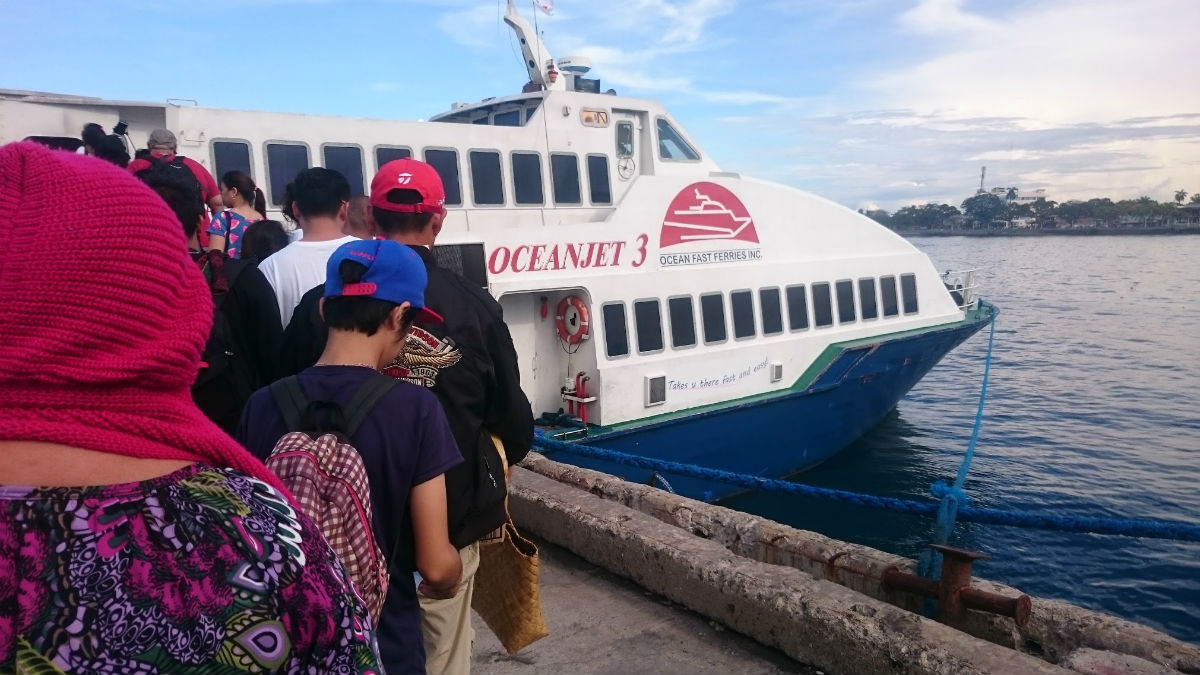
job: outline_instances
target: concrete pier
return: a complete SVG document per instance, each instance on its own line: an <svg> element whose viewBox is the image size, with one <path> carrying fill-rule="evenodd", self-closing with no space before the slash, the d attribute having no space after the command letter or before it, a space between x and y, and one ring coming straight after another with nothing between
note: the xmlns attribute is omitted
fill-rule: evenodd
<svg viewBox="0 0 1200 675"><path fill-rule="evenodd" d="M1031 623L1019 628L1010 619L972 612L964 631L951 628L905 609L920 605L919 598L882 590L880 576L889 566L910 569L912 561L615 478L531 455L516 471L509 507L522 531L570 550L586 563L548 546L542 586L552 636L510 658L482 625L475 658L477 673L767 672L890 673L1200 673L1200 649L1138 624L1057 601L1035 598ZM1008 594L1017 590L979 580L975 586ZM601 572L596 567L635 583L642 591Z"/></svg>

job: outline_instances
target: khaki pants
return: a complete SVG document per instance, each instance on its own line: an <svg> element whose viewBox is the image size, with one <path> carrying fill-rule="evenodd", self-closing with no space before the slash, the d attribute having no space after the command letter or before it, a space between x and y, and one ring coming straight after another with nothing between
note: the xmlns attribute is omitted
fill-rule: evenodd
<svg viewBox="0 0 1200 675"><path fill-rule="evenodd" d="M442 600L432 599L418 594L422 618L422 631L426 655L426 671L428 675L469 675L470 671L474 633L471 621L471 604L475 584L474 579L479 563L479 543L474 543L459 550L463 568L461 589L453 598Z"/></svg>

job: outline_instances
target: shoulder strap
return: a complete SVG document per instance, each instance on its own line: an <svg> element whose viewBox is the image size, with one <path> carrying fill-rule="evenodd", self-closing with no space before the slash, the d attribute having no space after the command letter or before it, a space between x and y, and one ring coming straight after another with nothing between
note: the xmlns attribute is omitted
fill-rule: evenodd
<svg viewBox="0 0 1200 675"><path fill-rule="evenodd" d="M344 408L350 415L346 422L345 435L352 438L366 418L386 394L392 390L400 382L396 379L380 374L375 374L361 385Z"/></svg>
<svg viewBox="0 0 1200 675"><path fill-rule="evenodd" d="M283 416L286 426L290 432L299 429L302 417L308 406L308 401L295 375L278 380L270 385L270 389L276 403Z"/></svg>

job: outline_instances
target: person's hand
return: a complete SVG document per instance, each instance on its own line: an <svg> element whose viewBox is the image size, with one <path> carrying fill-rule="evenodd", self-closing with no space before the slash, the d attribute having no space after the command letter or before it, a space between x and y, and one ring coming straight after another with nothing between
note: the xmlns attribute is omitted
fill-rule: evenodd
<svg viewBox="0 0 1200 675"><path fill-rule="evenodd" d="M417 587L418 594L432 599L443 600L453 598L458 592L460 585L456 584L447 588L439 588L432 585L423 579Z"/></svg>

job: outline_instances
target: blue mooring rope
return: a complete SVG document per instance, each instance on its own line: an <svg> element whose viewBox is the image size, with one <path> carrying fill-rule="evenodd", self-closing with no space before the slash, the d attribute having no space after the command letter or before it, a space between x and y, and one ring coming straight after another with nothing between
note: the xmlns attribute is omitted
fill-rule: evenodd
<svg viewBox="0 0 1200 675"><path fill-rule="evenodd" d="M936 516L940 504L889 497L881 497L766 478L634 455L622 452L553 439L543 435L534 437L534 446L544 451L562 452L638 468L780 493L790 494L924 516ZM957 516L964 521L1058 531L1100 534L1200 542L1200 526L1176 521L1108 518L1040 513L1018 510L983 508L964 505L959 507Z"/></svg>
<svg viewBox="0 0 1200 675"><path fill-rule="evenodd" d="M959 509L967 505L968 501L964 486L974 455L983 416L993 351L996 318L997 314L993 312L990 323L989 339L979 400L973 428L964 457L960 465L953 485L947 486L940 480L930 487L932 493L941 498L933 535L933 543L945 544L949 541ZM918 565L918 575L927 578L936 578L940 554L931 549L925 549L921 554Z"/></svg>

